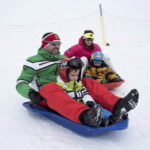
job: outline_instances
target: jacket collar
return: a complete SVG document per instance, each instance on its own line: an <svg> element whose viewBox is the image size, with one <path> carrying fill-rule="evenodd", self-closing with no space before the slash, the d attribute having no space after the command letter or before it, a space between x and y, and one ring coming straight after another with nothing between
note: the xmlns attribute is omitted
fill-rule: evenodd
<svg viewBox="0 0 150 150"><path fill-rule="evenodd" d="M49 60L58 60L59 52L58 55L54 55L48 52L44 49L41 47L38 49L38 55L40 55Z"/></svg>

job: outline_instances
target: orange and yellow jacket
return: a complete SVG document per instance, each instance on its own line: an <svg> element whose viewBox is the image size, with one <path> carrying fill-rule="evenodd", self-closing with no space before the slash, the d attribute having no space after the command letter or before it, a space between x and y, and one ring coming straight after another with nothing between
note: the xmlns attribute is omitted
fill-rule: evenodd
<svg viewBox="0 0 150 150"><path fill-rule="evenodd" d="M92 65L90 65L86 68L85 73L85 77L93 78L100 82L103 80L111 81L112 80L115 78L118 78L118 76L115 71L114 72L111 68L110 69L104 61L103 61L102 65L99 67L95 67Z"/></svg>

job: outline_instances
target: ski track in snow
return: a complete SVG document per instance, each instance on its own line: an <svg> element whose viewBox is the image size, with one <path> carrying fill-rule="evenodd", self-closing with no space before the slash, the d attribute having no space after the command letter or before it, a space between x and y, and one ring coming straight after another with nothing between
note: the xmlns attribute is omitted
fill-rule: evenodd
<svg viewBox="0 0 150 150"><path fill-rule="evenodd" d="M27 100L23 98L15 91L15 81L21 68L14 67L12 66L17 66L18 62L14 60L12 64L6 65L3 69L2 76L3 80L1 82L1 93L3 93L1 101L1 107L0 111L1 117L0 131L1 147L5 150L10 149L10 147L14 149L20 149L24 150L29 149L46 150L51 149L67 149L74 150L98 148L107 149L112 148L116 150L123 149L121 150L132 149L146 149L150 145L149 142L150 138L149 127L150 120L148 115L149 111L149 105L150 103L148 98L149 94L149 88L148 81L146 81L149 71L148 60L149 55L143 54L145 55L141 57L142 54L148 52L150 48L150 46L148 47L143 45L141 53L141 47L136 46L131 48L127 47L119 47L119 53L117 50L117 46L115 47L116 51L110 52L111 57L113 62L117 69L117 72L119 72L125 80L125 83L120 87L116 89L112 90L112 92L119 96L124 97L132 88L136 88L139 90L140 96L139 104L135 110L130 112L130 120L128 129L121 131L111 132L105 133L95 137L89 138L84 137L80 136L65 128L55 123L43 116L30 113L26 109L22 107L22 103ZM120 56L125 50L128 54L130 51L130 55L126 56ZM10 54L6 57L9 60L13 59ZM13 68L9 74L8 72L9 68ZM2 57L1 62L5 61L4 57ZM102 49L105 51L106 47ZM118 65L117 62L121 62ZM111 49L112 47L107 48Z"/></svg>

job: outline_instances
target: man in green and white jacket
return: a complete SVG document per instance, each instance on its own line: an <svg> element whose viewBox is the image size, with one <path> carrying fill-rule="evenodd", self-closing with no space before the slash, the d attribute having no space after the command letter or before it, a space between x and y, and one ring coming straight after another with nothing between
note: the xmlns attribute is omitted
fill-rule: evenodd
<svg viewBox="0 0 150 150"><path fill-rule="evenodd" d="M32 91L33 91L33 88L28 84L30 83L35 79L37 85L39 90L43 85L44 85L51 82L56 82L56 79L58 75L58 64L61 62L59 61L63 59L66 57L62 55L61 56L59 52L60 44L61 44L60 39L57 34L49 33L47 33L43 36L42 41L42 45L38 50L38 51L37 55L32 56L27 59L26 62L23 67L21 74L17 80L17 84L16 88L17 90L23 97L28 98L29 98L29 92ZM51 43L47 43L49 42L46 40L50 40ZM49 35L49 39L48 37Z"/></svg>

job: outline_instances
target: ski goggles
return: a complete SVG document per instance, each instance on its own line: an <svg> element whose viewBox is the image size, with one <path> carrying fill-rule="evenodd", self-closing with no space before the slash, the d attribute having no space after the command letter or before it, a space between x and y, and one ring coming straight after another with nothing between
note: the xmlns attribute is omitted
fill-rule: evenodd
<svg viewBox="0 0 150 150"><path fill-rule="evenodd" d="M97 60L93 60L93 63L96 64L100 64L101 66L102 62L103 61Z"/></svg>
<svg viewBox="0 0 150 150"><path fill-rule="evenodd" d="M60 46L61 44L61 42L59 41L48 41L44 40L44 42L46 42L51 45L56 46Z"/></svg>
<svg viewBox="0 0 150 150"><path fill-rule="evenodd" d="M87 38L84 40L93 42L94 40L95 39Z"/></svg>

